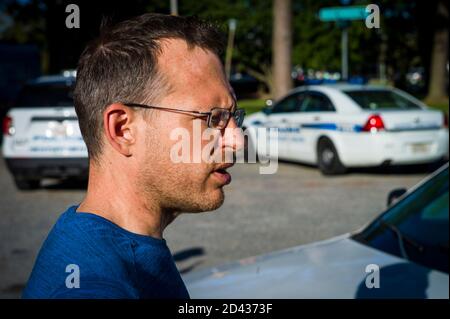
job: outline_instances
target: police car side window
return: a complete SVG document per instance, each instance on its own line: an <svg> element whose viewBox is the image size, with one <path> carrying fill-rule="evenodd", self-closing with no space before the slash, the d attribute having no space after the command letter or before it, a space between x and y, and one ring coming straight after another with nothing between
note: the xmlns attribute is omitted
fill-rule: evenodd
<svg viewBox="0 0 450 319"><path fill-rule="evenodd" d="M304 95L303 93L295 93L285 98L276 104L272 112L273 113L286 113L298 111L299 105L301 105Z"/></svg>
<svg viewBox="0 0 450 319"><path fill-rule="evenodd" d="M329 98L324 95L320 93L315 93L311 92L309 93L308 93L300 109L301 112L333 112L336 110L335 109Z"/></svg>
<svg viewBox="0 0 450 319"><path fill-rule="evenodd" d="M69 85L65 83L49 83L51 84L31 85L26 85L21 91L18 96L14 105L15 108L28 107L42 107L73 106L73 85Z"/></svg>

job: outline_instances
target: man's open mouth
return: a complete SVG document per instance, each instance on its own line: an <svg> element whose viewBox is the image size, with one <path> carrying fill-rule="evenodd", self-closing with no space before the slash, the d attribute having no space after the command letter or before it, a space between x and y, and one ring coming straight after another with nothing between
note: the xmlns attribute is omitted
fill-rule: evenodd
<svg viewBox="0 0 450 319"><path fill-rule="evenodd" d="M231 176L227 171L226 169L232 166L232 164L228 164L230 165L225 165L219 168L215 169L212 173L213 176L220 181L221 184L226 185L230 183L231 181Z"/></svg>

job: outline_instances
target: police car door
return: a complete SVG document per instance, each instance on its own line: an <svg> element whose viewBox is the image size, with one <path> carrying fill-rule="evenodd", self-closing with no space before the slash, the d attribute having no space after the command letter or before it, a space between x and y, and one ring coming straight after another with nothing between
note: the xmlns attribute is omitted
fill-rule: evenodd
<svg viewBox="0 0 450 319"><path fill-rule="evenodd" d="M264 124L266 128L278 128L278 156L281 158L287 158L289 155L289 140L293 133L291 124L290 119L292 115L298 108L298 98L299 92L292 94L288 96L276 103L268 117L268 121Z"/></svg>
<svg viewBox="0 0 450 319"><path fill-rule="evenodd" d="M319 137L336 129L335 109L329 98L323 93L315 91L307 91L299 108L299 112L292 119L300 129L296 138L291 139L288 148L291 155L294 159L310 163L315 163L317 143Z"/></svg>

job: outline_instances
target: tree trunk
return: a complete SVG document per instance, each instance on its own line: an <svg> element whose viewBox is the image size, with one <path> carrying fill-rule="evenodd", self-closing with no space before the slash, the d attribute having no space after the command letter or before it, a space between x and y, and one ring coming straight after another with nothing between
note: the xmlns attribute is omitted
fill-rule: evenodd
<svg viewBox="0 0 450 319"><path fill-rule="evenodd" d="M436 20L437 21L434 35L431 59L430 76L428 94L426 101L431 103L448 101L447 91L446 93L447 85L447 74L448 52L448 44L449 46L448 37L448 8L444 2L445 1L439 1L437 5Z"/></svg>
<svg viewBox="0 0 450 319"><path fill-rule="evenodd" d="M272 41L273 49L273 88L274 92L270 92L276 100L286 94L292 87L291 69L292 65L292 59L291 55L292 51L292 19L291 0L274 0L273 5L273 16L274 20L273 25L273 37Z"/></svg>

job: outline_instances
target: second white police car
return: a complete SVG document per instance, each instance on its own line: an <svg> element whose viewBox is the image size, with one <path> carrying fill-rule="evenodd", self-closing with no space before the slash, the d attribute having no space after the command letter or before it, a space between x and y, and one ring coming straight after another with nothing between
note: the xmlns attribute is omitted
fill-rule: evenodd
<svg viewBox="0 0 450 319"><path fill-rule="evenodd" d="M317 165L323 174L341 174L351 167L429 163L448 158L449 146L448 118L443 112L431 109L412 96L398 89L378 86L362 85L337 84L328 86L308 86L295 89L282 99L260 112L247 116L244 122L253 145L257 148L258 142L258 128L278 128L278 158ZM259 156L265 155L261 150L255 149Z"/></svg>
<svg viewBox="0 0 450 319"><path fill-rule="evenodd" d="M74 177L85 179L88 173L88 158L87 149L80 132L78 120L73 103L72 91L75 81L75 75L70 73L62 75L43 76L29 82L21 91L16 102L6 115L3 122L3 155L7 165L12 174L17 187L21 189L32 189L38 187L42 178L51 177L57 178Z"/></svg>

